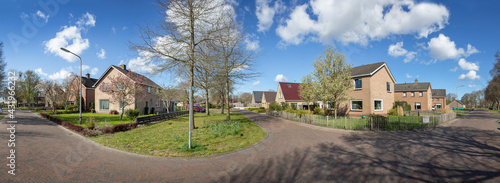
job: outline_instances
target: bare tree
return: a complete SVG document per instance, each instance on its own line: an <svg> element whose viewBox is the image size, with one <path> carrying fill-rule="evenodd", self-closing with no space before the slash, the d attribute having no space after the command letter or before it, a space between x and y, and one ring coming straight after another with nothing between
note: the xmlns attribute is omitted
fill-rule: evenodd
<svg viewBox="0 0 500 183"><path fill-rule="evenodd" d="M165 107L166 105L167 111L168 114L170 111L171 104L174 99L178 98L181 92L184 92L181 90L177 89L172 85L162 85L162 89L160 89L158 95L163 103Z"/></svg>
<svg viewBox="0 0 500 183"><path fill-rule="evenodd" d="M113 76L109 77L110 83L103 83L99 89L105 93L109 94L111 98L110 97L110 102L114 103L118 103L121 109L120 120L122 119L126 106L134 104L136 101L140 101L144 95L141 94L145 92L144 86L140 83L144 83L144 78L133 71L129 71L126 75L121 75Z"/></svg>
<svg viewBox="0 0 500 183"><path fill-rule="evenodd" d="M213 38L213 34L223 29L225 24L220 22L227 21L226 13L234 11L231 5L226 4L224 0L170 0L168 1L158 1L159 11L165 19L160 21L156 27L144 26L140 27L140 37L142 40L142 44L132 44L131 48L138 51L140 55L150 62L156 61L158 65L155 70L158 73L165 71L170 71L180 67L189 69L190 98L192 101L193 95L195 67L200 60L198 58L198 48L200 44ZM191 128L195 128L193 112L193 103L189 102L189 111Z"/></svg>
<svg viewBox="0 0 500 183"><path fill-rule="evenodd" d="M18 92L22 97L28 104L29 108L33 106L30 104L34 103L38 96L38 92L36 88L40 81L40 76L33 71L29 70L28 70L22 74L20 78L20 86L19 90L23 92Z"/></svg>
<svg viewBox="0 0 500 183"><path fill-rule="evenodd" d="M200 49L200 55L202 59L203 60L196 65L195 82L196 86L204 90L205 95L206 109L206 115L210 115L209 104L209 92L213 85L216 76L217 70L217 60L213 58L216 56L216 53L204 44L206 46L201 46Z"/></svg>
<svg viewBox="0 0 500 183"><path fill-rule="evenodd" d="M59 103L64 100L61 96L62 96L64 92L60 84L55 81L51 80L42 80L41 82L36 85L37 90L41 92L44 97L45 97L46 101L51 103L53 108L53 115L55 112L57 103Z"/></svg>

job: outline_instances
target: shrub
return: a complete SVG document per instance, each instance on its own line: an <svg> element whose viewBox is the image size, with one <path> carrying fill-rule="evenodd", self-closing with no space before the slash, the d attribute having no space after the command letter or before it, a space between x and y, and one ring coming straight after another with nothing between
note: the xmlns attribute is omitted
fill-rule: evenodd
<svg viewBox="0 0 500 183"><path fill-rule="evenodd" d="M210 134L214 137L220 137L228 135L235 135L239 133L241 129L241 122L237 121L227 120L223 120L225 121L219 121L213 122L208 124L208 128L210 129Z"/></svg>
<svg viewBox="0 0 500 183"><path fill-rule="evenodd" d="M104 132L102 133L114 133L118 132L127 131L137 127L138 123L126 123L122 124L118 124L111 127L104 127L102 131Z"/></svg>
<svg viewBox="0 0 500 183"><path fill-rule="evenodd" d="M368 116L369 120L367 121L372 123L374 128L377 129L386 129L387 123L387 117L381 115L375 114L371 114Z"/></svg>
<svg viewBox="0 0 500 183"><path fill-rule="evenodd" d="M323 114L323 110L321 108L317 107L315 107L313 111L313 113L319 115Z"/></svg>
<svg viewBox="0 0 500 183"><path fill-rule="evenodd" d="M284 111L284 112L291 113L296 113L297 111L291 107L289 105Z"/></svg>
<svg viewBox="0 0 500 183"><path fill-rule="evenodd" d="M136 119L140 114L140 113L139 109L128 109L125 111L125 115L129 118L129 120L132 122L136 120Z"/></svg>
<svg viewBox="0 0 500 183"><path fill-rule="evenodd" d="M90 111L94 111L95 109L95 104L96 103L92 102L90 104Z"/></svg>
<svg viewBox="0 0 500 183"><path fill-rule="evenodd" d="M96 128L97 124L97 123L94 117L90 117L85 123L88 129L93 130Z"/></svg>
<svg viewBox="0 0 500 183"><path fill-rule="evenodd" d="M265 107L261 107L258 109L265 109Z"/></svg>
<svg viewBox="0 0 500 183"><path fill-rule="evenodd" d="M397 114L397 110L396 109L393 109L389 110L388 114L391 115L396 116ZM398 105L398 107L399 107L399 106Z"/></svg>
<svg viewBox="0 0 500 183"><path fill-rule="evenodd" d="M112 110L108 113L111 114L118 114L118 111L116 110Z"/></svg>
<svg viewBox="0 0 500 183"><path fill-rule="evenodd" d="M191 150L189 147L189 142L184 142L184 143L180 145L178 149L181 151L188 152L192 152L206 150L206 147L200 144L193 142L191 144Z"/></svg>
<svg viewBox="0 0 500 183"><path fill-rule="evenodd" d="M285 102L281 102L281 109L284 110L288 108L289 106L289 104Z"/></svg>
<svg viewBox="0 0 500 183"><path fill-rule="evenodd" d="M403 110L406 111L411 111L411 106L405 101L395 101L394 106L395 109L398 105L399 106L403 107Z"/></svg>
<svg viewBox="0 0 500 183"><path fill-rule="evenodd" d="M144 112L145 110L144 114L149 114L149 109L146 105L146 107L144 107Z"/></svg>
<svg viewBox="0 0 500 183"><path fill-rule="evenodd" d="M155 110L155 108L153 106L151 109L151 114L154 114Z"/></svg>
<svg viewBox="0 0 500 183"><path fill-rule="evenodd" d="M269 110L276 111L280 111L282 110L281 105L276 102L271 102L269 105Z"/></svg>

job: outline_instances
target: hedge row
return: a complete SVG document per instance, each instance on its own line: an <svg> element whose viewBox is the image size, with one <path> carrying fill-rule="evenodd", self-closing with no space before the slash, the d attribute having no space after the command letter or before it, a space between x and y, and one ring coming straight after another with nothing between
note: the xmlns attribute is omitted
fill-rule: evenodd
<svg viewBox="0 0 500 183"><path fill-rule="evenodd" d="M95 136L97 135L95 131L90 130L81 126L75 125L71 123L67 122L64 121L58 118L53 117L45 113L39 113L42 117L47 119L74 131L86 136ZM133 123L129 123L119 124L109 127L104 127L102 130L103 133L112 133L126 131L136 128L138 124L137 122Z"/></svg>

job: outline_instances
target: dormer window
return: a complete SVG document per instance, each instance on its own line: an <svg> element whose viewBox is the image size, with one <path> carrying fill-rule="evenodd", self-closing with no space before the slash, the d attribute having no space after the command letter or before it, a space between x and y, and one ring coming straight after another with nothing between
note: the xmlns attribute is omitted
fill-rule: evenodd
<svg viewBox="0 0 500 183"><path fill-rule="evenodd" d="M291 88L291 84L288 84L288 87Z"/></svg>

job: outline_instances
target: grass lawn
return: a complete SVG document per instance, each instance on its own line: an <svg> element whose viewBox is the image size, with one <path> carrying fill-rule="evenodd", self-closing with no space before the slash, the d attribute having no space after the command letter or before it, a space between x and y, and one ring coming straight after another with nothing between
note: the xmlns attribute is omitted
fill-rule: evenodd
<svg viewBox="0 0 500 183"><path fill-rule="evenodd" d="M240 130L235 135L223 135L215 137L214 133L216 129L212 127L217 123L223 123L220 121L225 119L226 114L212 112L210 117L200 113L195 113L195 124L198 129L192 130L192 141L205 146L205 150L190 152L185 152L179 148L182 144L188 141L188 116L181 117L163 122L134 129L129 131L112 134L105 134L101 136L90 138L96 142L110 147L140 154L170 157L188 157L219 154L232 151L252 145L262 140L266 137L266 132L250 120L237 112L231 113L232 122L225 123L234 123L240 122L241 126Z"/></svg>
<svg viewBox="0 0 500 183"><path fill-rule="evenodd" d="M247 110L252 111L258 113L266 113L266 109L254 108L244 108L244 110Z"/></svg>
<svg viewBox="0 0 500 183"><path fill-rule="evenodd" d="M36 111L32 110L33 113L46 113L50 115L51 115L53 111L51 110L46 110L48 111L42 110L40 110ZM58 109L60 110L56 110L56 112L63 112L66 110L62 109Z"/></svg>
<svg viewBox="0 0 500 183"><path fill-rule="evenodd" d="M124 115L122 120L119 119L120 115L105 114L97 113L90 113L86 112L88 113L82 113L82 125L80 126L86 127L85 123L90 117L94 117L100 126L104 125L106 123L111 126L114 125L124 123L128 123L130 122L128 118ZM70 122L76 125L79 125L78 121L79 119L79 113L63 114L61 114L51 115L51 113L47 113L52 116L60 119L67 122Z"/></svg>

